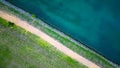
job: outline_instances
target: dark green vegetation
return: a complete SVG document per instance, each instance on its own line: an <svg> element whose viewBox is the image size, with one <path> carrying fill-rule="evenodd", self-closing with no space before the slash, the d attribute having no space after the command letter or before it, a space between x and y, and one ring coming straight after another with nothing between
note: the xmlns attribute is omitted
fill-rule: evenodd
<svg viewBox="0 0 120 68"><path fill-rule="evenodd" d="M84 48L83 47L80 43L79 45L71 41L70 41L68 36L62 36L55 31L54 30L53 28L46 27L46 24L43 23L38 20L35 20L31 17L27 16L27 13L23 14L18 11L14 8L12 8L8 6L7 6L4 4L0 4L0 6L3 8L0 8L0 9L9 13L11 13L21 18L21 19L29 21L29 23L39 29L40 29L52 37L56 39L62 43L66 46L70 48L72 50L83 56L88 59L94 62L99 65L103 68L117 68L113 65L109 63L111 62L106 61L105 58L102 57L94 53L89 50L87 50ZM33 17L36 17L34 15L33 13Z"/></svg>
<svg viewBox="0 0 120 68"><path fill-rule="evenodd" d="M57 50L55 50L57 49L51 46L51 45L40 38L32 34L17 26L12 24L11 22L6 21L1 18L0 19L0 68L87 68L84 65L80 64L69 57L63 54Z"/></svg>

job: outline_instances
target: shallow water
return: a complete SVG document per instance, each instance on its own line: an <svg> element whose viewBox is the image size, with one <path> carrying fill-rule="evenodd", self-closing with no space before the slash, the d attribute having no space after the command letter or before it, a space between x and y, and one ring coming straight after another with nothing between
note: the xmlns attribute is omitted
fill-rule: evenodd
<svg viewBox="0 0 120 68"><path fill-rule="evenodd" d="M61 31L75 39L80 42L93 49L104 56L108 59L115 63L120 65L120 4L120 0L5 0L24 10L28 12L37 15L35 16L39 18L42 20L53 27Z"/></svg>

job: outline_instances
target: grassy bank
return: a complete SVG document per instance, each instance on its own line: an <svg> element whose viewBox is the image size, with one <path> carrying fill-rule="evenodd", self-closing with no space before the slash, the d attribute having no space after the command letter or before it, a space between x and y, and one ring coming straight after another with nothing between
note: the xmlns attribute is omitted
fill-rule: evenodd
<svg viewBox="0 0 120 68"><path fill-rule="evenodd" d="M4 4L0 4L0 6L2 6L2 8L0 8L0 10L6 11L7 12L11 14L11 13L21 18L21 19L29 21L29 23L39 29L40 29L52 37L56 39L72 50L83 56L88 59L92 61L103 68L116 68L116 66L112 64L104 58L101 56L100 56L93 52L88 49L84 48L81 44L76 44L75 42L71 41L69 37L68 36L64 36L55 31L53 28L49 28L48 25L46 28L46 24L43 23L38 20L34 19L31 15L31 18L28 14L27 16L28 13L24 13L24 14L18 11L14 8L12 8L8 6L7 6Z"/></svg>
<svg viewBox="0 0 120 68"><path fill-rule="evenodd" d="M6 21L1 18L0 19L0 68L87 68L87 67L81 64L80 64L69 57L60 52L49 44L49 43L46 42L40 38L30 33L19 27L15 25L10 23L11 22Z"/></svg>

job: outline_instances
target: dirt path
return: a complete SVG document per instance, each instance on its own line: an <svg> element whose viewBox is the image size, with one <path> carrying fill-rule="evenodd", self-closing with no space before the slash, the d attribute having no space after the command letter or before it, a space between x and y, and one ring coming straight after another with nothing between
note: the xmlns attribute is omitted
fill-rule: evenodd
<svg viewBox="0 0 120 68"><path fill-rule="evenodd" d="M40 30L39 30L36 28L28 24L27 21L24 21L20 19L19 18L9 14L2 11L0 11L0 17L4 18L5 19L14 23L19 26L32 33L38 36L46 41L52 45L65 54L74 59L80 63L84 64L85 65L90 68L101 68L92 62L83 57L69 49L69 48L66 47L62 44L51 37L46 34Z"/></svg>

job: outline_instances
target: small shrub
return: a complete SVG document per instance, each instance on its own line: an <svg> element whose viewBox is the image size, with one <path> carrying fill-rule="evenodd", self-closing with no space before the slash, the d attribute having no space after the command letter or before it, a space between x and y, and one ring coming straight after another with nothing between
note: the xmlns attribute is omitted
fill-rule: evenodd
<svg viewBox="0 0 120 68"><path fill-rule="evenodd" d="M13 27L14 25L15 24L9 21L8 24L9 27Z"/></svg>
<svg viewBox="0 0 120 68"><path fill-rule="evenodd" d="M34 19L36 17L33 13L32 16Z"/></svg>

